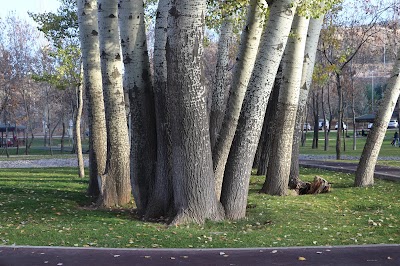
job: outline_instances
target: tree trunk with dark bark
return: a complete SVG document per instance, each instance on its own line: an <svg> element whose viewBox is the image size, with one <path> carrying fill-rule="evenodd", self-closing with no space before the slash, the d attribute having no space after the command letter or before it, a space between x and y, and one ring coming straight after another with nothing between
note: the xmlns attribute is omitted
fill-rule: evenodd
<svg viewBox="0 0 400 266"><path fill-rule="evenodd" d="M167 59L169 100L168 104L171 118L172 166L174 197L174 216L171 223L176 224L193 222L198 223L204 223L206 219L219 220L223 219L223 210L217 199L215 192L215 183L212 164L208 116L206 102L206 92L204 84L203 74L201 70L202 64L204 29L204 18L206 6L206 0L171 0L168 23L168 36L166 50Z"/></svg>

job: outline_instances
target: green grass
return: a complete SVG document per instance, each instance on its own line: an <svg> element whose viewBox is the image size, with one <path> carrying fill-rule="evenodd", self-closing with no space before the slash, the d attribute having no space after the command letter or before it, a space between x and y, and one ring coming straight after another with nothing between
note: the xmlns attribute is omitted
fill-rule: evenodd
<svg viewBox="0 0 400 266"><path fill-rule="evenodd" d="M337 131L331 131L329 135L329 147L327 151L324 151L324 132L320 130L319 135L318 149L312 149L313 132L308 132L305 145L300 148L300 153L303 154L328 155L336 155L336 141ZM342 150L341 154L351 156L360 156L367 139L366 137L357 137L356 144L356 150L353 150L353 135L351 131L347 131L349 136L345 141L346 145L346 150L343 149L343 137L342 140ZM392 146L391 142L393 138L394 130L388 130L386 133L380 152L379 156L387 157L394 156L400 157L400 148Z"/></svg>
<svg viewBox="0 0 400 266"><path fill-rule="evenodd" d="M263 182L263 177L252 177L250 187L247 218L239 221L207 222L203 225L190 225L171 227L158 223L149 223L138 220L130 209L106 210L96 210L84 207L90 200L85 196L88 180L77 178L75 167L52 169L3 169L0 173L0 245L76 246L148 248L162 248L265 247L284 246L371 244L385 243L389 244L400 243L400 234L398 227L400 220L400 184L377 180L375 187L363 188L352 188L353 176L345 174L316 170L302 169L302 180L312 180L315 173L334 183L332 192L327 194L292 197L277 197L257 193Z"/></svg>

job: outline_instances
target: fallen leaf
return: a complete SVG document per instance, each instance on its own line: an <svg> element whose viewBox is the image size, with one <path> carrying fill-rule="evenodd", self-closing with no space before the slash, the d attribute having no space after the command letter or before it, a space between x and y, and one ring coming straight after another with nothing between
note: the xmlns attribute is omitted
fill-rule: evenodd
<svg viewBox="0 0 400 266"><path fill-rule="evenodd" d="M170 257L171 260L175 260L175 257Z"/></svg>
<svg viewBox="0 0 400 266"><path fill-rule="evenodd" d="M152 257L150 256L144 256L144 258L148 259Z"/></svg>
<svg viewBox="0 0 400 266"><path fill-rule="evenodd" d="M187 256L181 256L182 258L187 259L189 257Z"/></svg>
<svg viewBox="0 0 400 266"><path fill-rule="evenodd" d="M225 255L225 253L223 252L219 252L219 255Z"/></svg>
<svg viewBox="0 0 400 266"><path fill-rule="evenodd" d="M301 261L305 261L307 259L303 257L298 257L298 260Z"/></svg>
<svg viewBox="0 0 400 266"><path fill-rule="evenodd" d="M278 252L277 250L274 250L270 252L274 254Z"/></svg>

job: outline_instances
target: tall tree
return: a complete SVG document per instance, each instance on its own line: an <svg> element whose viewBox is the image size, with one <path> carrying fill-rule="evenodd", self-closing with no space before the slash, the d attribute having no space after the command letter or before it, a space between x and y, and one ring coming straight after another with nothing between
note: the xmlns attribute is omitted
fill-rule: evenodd
<svg viewBox="0 0 400 266"><path fill-rule="evenodd" d="M279 65L283 53L286 45L297 4L291 0L285 0L281 1L274 1L270 9L269 19L267 25L263 34L259 51L254 68L243 103L238 124L226 167L221 197L221 201L225 209L227 218L232 219L239 219L245 217L247 198L251 169L260 136L265 113L268 100Z"/></svg>
<svg viewBox="0 0 400 266"><path fill-rule="evenodd" d="M266 7L266 2L263 0L253 0L250 1L246 25L242 33L238 56L237 56L229 98L221 130L213 151L213 161L216 184L216 190L217 196L219 199L221 191L225 167L238 122L243 101L246 91L253 69L259 46L265 18L264 10Z"/></svg>
<svg viewBox="0 0 400 266"><path fill-rule="evenodd" d="M350 1L341 3L333 9L333 12L329 13L329 17L326 21L327 25L322 32L321 41L322 47L320 52L332 70L338 98L338 124L336 142L336 159L341 160L343 120L344 116L344 90L346 89L343 85L343 74L345 69L358 53L365 44L369 42L378 31L376 27L380 17L385 9L375 7L371 2L365 2L360 13L359 1Z"/></svg>
<svg viewBox="0 0 400 266"><path fill-rule="evenodd" d="M293 37L289 38L282 61L283 68L282 79L277 105L277 120L274 124L275 128L274 140L271 146L271 157L268 166L266 180L261 191L273 195L286 195L288 186L292 153L293 137L296 120L296 116L299 99L302 75L304 54L308 28L309 23L309 19L300 15L296 15L293 21L291 33Z"/></svg>
<svg viewBox="0 0 400 266"><path fill-rule="evenodd" d="M318 18L312 18L309 25L308 30L304 55L303 69L302 74L301 82L300 86L301 86L299 98L299 102L296 115L295 128L293 136L293 140L291 164L289 180L289 184L291 188L296 188L299 181L299 153L300 147L303 128L303 124L306 116L306 107L308 96L310 90L314 68L317 49L318 42L323 22L324 15L322 15Z"/></svg>
<svg viewBox="0 0 400 266"><path fill-rule="evenodd" d="M400 50L399 50L397 59L394 66L391 76L388 83L388 87L380 104L378 111L374 120L374 125L369 134L360 159L355 175L355 186L363 187L373 185L374 183L374 172L380 149L385 136L386 130L397 102L400 94Z"/></svg>
<svg viewBox="0 0 400 266"><path fill-rule="evenodd" d="M232 17L227 14L222 13L225 17L222 23L220 31L220 35L218 45L217 62L215 72L215 85L213 89L212 96L212 100L210 116L210 132L211 146L213 150L213 148L219 135L224 117L228 93L228 82L229 56L229 52L231 48L232 42L233 26Z"/></svg>
<svg viewBox="0 0 400 266"><path fill-rule="evenodd" d="M129 151L130 149L127 124L123 89L122 82L122 66L118 26L118 0L99 0L98 5L99 36L101 63L102 81L105 101L107 136L108 151L107 152L107 161L105 173L101 178L100 183L101 196L98 201L99 205L105 207L120 206L129 202L131 198L130 169Z"/></svg>
<svg viewBox="0 0 400 266"><path fill-rule="evenodd" d="M170 102L167 84L167 72L166 49L167 37L168 13L170 6L170 0L160 0L158 4L155 27L154 56L153 64L154 68L154 82L157 138L157 155L156 172L154 184L150 192L151 195L146 210L145 219L160 217L166 217L173 209L172 166L170 123L168 103Z"/></svg>
<svg viewBox="0 0 400 266"><path fill-rule="evenodd" d="M167 57L168 79L167 83L169 94L168 102L171 118L172 166L175 216L172 223L177 224L188 222L204 223L205 219L220 220L223 216L222 206L220 206L215 195L215 185L212 164L208 117L206 105L206 93L202 73L202 64L204 29L204 17L206 5L206 0L171 0L168 22L168 36L166 49Z"/></svg>
<svg viewBox="0 0 400 266"><path fill-rule="evenodd" d="M120 32L124 66L124 85L129 95L131 122L131 151L130 155L131 161L131 178L132 190L136 205L139 213L143 214L146 208L149 196L149 192L150 186L154 186L156 153L156 142L155 119L154 100L153 89L150 74L150 67L148 54L144 18L144 8L143 0L119 0L119 10Z"/></svg>
<svg viewBox="0 0 400 266"><path fill-rule="evenodd" d="M88 102L89 130L90 134L89 141L89 181L88 194L96 197L100 194L100 190L98 182L98 177L104 174L107 156L107 138L102 81L100 66L100 54L98 33L97 4L97 0L78 0L78 9L80 41L82 54L82 59L84 74L84 83Z"/></svg>

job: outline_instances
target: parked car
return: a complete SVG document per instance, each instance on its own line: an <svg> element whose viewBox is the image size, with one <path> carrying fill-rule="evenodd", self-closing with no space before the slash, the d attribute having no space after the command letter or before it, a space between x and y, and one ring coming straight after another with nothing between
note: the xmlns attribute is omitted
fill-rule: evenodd
<svg viewBox="0 0 400 266"><path fill-rule="evenodd" d="M319 125L319 130L322 130L323 128L324 125L327 131L328 129L329 131L329 121L327 120L326 119L324 123L324 119L319 119L318 124L319 124L318 127Z"/></svg>
<svg viewBox="0 0 400 266"><path fill-rule="evenodd" d="M311 130L311 126L310 123L304 123L303 126L303 130L306 131L306 130L309 131Z"/></svg>
<svg viewBox="0 0 400 266"><path fill-rule="evenodd" d="M389 125L388 123L388 128L398 128L398 121L394 119L390 120Z"/></svg>
<svg viewBox="0 0 400 266"><path fill-rule="evenodd" d="M345 130L347 129L347 125L343 122L342 123L342 129ZM335 128L336 131L338 128L338 123L336 123Z"/></svg>
<svg viewBox="0 0 400 266"><path fill-rule="evenodd" d="M373 123L369 123L368 125L368 129L372 129L373 125Z"/></svg>

